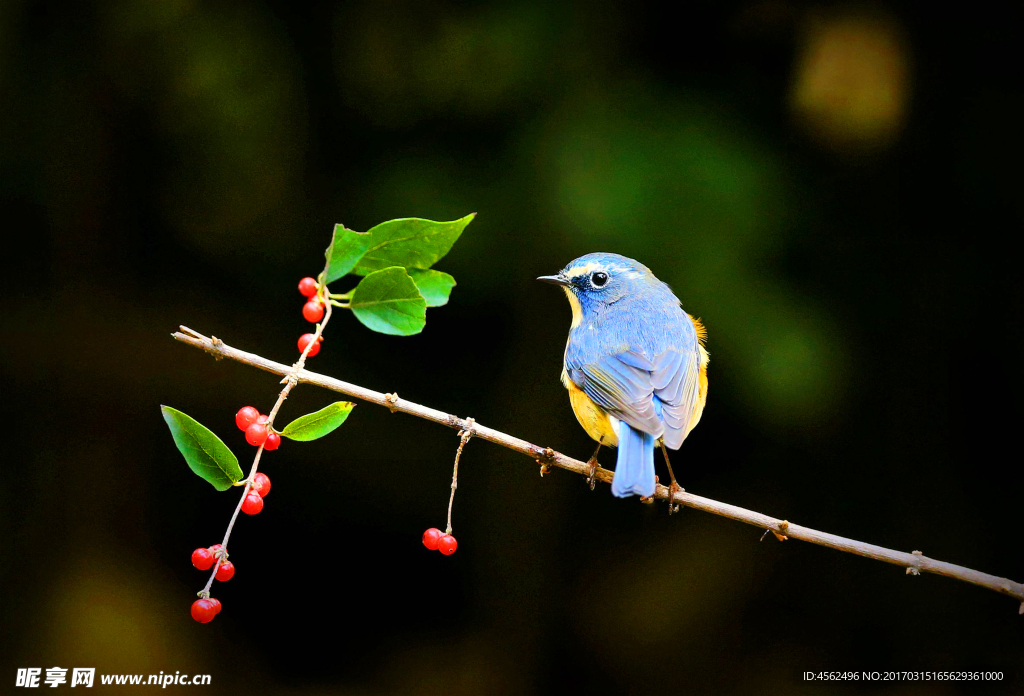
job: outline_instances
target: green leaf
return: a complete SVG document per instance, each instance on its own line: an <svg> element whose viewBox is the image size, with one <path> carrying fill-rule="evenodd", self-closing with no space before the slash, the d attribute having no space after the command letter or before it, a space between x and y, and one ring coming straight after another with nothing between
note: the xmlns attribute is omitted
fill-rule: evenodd
<svg viewBox="0 0 1024 696"><path fill-rule="evenodd" d="M337 428L346 420L354 405L350 402L336 402L316 412L302 416L288 424L280 434L284 437L298 441L311 441L323 437Z"/></svg>
<svg viewBox="0 0 1024 696"><path fill-rule="evenodd" d="M350 308L358 319L367 327L378 332L393 335L411 335L419 333L424 328L426 303L413 280L403 267L390 267L367 275L354 289L350 303Z"/></svg>
<svg viewBox="0 0 1024 696"><path fill-rule="evenodd" d="M340 223L335 226L331 245L327 249L325 253L327 261L323 275L323 283L327 284L350 273L363 256L369 247L372 239L370 233L361 233L347 228Z"/></svg>
<svg viewBox="0 0 1024 696"><path fill-rule="evenodd" d="M175 409L165 406L161 406L162 415L167 423L177 447L193 472L211 484L219 491L227 490L243 477L237 458L225 444L211 431L189 416Z"/></svg>
<svg viewBox="0 0 1024 696"><path fill-rule="evenodd" d="M410 269L409 273L426 302L426 307L437 307L447 304L451 292L456 283L454 278L446 273L431 269Z"/></svg>
<svg viewBox="0 0 1024 696"><path fill-rule="evenodd" d="M406 218L387 221L372 228L368 233L372 238L370 245L355 268L355 274L364 275L391 266L426 269L430 267L446 254L476 214L472 213L460 219L448 222L438 222L415 218Z"/></svg>

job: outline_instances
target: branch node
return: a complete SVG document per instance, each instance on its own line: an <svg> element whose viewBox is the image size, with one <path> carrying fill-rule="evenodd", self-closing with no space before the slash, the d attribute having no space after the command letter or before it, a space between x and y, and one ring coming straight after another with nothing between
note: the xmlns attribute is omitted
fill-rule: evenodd
<svg viewBox="0 0 1024 696"><path fill-rule="evenodd" d="M546 461L551 462L555 457L556 453L551 447L546 447L543 451L543 457Z"/></svg>
<svg viewBox="0 0 1024 696"><path fill-rule="evenodd" d="M782 520L777 523L777 530L770 527L766 529L758 541L763 541L769 533L773 534L776 539L781 542L788 540L789 537L785 534L789 527L788 521Z"/></svg>
<svg viewBox="0 0 1024 696"><path fill-rule="evenodd" d="M462 422L462 429L461 427L457 434L459 438L463 440L463 444L469 440L473 433L473 427L475 424L475 419L468 417Z"/></svg>
<svg viewBox="0 0 1024 696"><path fill-rule="evenodd" d="M224 358L223 349L225 345L223 341L214 336L211 336L210 341L213 352L214 360L219 361Z"/></svg>
<svg viewBox="0 0 1024 696"><path fill-rule="evenodd" d="M398 409L397 405L399 398L397 393L389 393L385 395L385 400L388 407L391 413L395 413Z"/></svg>
<svg viewBox="0 0 1024 696"><path fill-rule="evenodd" d="M550 466L546 463L542 463L539 459L534 461L540 466L540 476L544 478L544 475L550 471Z"/></svg>
<svg viewBox="0 0 1024 696"><path fill-rule="evenodd" d="M917 564L907 567L906 571L906 575L919 576L921 573L919 565L919 561L917 561ZM918 550L912 551L912 555L919 557L923 556L923 552Z"/></svg>

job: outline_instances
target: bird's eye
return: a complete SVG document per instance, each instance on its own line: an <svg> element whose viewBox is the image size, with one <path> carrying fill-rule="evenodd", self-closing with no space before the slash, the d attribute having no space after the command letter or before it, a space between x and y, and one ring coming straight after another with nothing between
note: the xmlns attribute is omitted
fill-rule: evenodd
<svg viewBox="0 0 1024 696"><path fill-rule="evenodd" d="M603 287L607 283L609 278L607 273L603 272L596 272L591 275L591 282L593 286L598 288Z"/></svg>

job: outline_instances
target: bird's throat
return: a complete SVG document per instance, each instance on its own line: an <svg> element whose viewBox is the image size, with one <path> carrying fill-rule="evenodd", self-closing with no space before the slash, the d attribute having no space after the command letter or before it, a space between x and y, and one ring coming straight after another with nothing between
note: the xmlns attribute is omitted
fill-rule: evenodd
<svg viewBox="0 0 1024 696"><path fill-rule="evenodd" d="M578 299L572 290L568 287L563 287L570 304L572 312L571 329L578 327L582 320L582 308Z"/></svg>

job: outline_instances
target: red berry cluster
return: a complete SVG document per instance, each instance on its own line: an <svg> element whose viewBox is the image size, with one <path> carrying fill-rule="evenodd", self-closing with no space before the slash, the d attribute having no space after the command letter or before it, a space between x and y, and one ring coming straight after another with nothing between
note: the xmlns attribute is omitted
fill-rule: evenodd
<svg viewBox="0 0 1024 696"><path fill-rule="evenodd" d="M457 545L456 539L450 534L442 533L438 528L430 528L424 532L422 539L424 546L430 550L438 550L445 555L451 555L456 551Z"/></svg>
<svg viewBox="0 0 1024 696"><path fill-rule="evenodd" d="M208 548L198 548L192 552L191 561L194 567L203 571L208 570L216 564L215 578L220 581L230 580L235 575L235 566L228 560L221 544L216 544ZM269 477L262 473L257 473L253 478L251 487L242 504L242 511L250 515L258 513L263 507L263 497L272 489ZM208 623L221 609L220 601L212 598L202 598L193 603L191 611L194 619L202 623Z"/></svg>
<svg viewBox="0 0 1024 696"><path fill-rule="evenodd" d="M320 322L325 313L325 306L318 294L318 286L316 280L311 277L305 277L299 283L298 288L300 293L307 298L302 310L303 317L309 322L314 323ZM305 351L307 346L314 338L314 334L307 333L301 336L298 341L298 348L300 352ZM312 357L319 353L322 336L309 350L307 357Z"/></svg>
<svg viewBox="0 0 1024 696"><path fill-rule="evenodd" d="M191 558L193 566L200 570L209 570L216 562L215 578L220 581L228 581L234 576L235 568L232 562L226 560L226 555L221 544L216 544L208 548L199 548L193 551ZM195 601L191 608L191 615L197 621L204 623L211 621L222 608L219 600L207 597L203 597Z"/></svg>
<svg viewBox="0 0 1024 696"><path fill-rule="evenodd" d="M254 515L260 512L263 508L263 497L270 491L271 485L270 480L264 473L257 473L253 479L252 485L243 502L241 507L242 511L248 515Z"/></svg>
<svg viewBox="0 0 1024 696"><path fill-rule="evenodd" d="M317 282L312 277L306 277L301 280L299 284L299 290L301 294L307 298L302 311L304 318L311 323L319 322L323 318L325 310L324 305L318 294Z"/></svg>
<svg viewBox="0 0 1024 696"><path fill-rule="evenodd" d="M193 566L200 570L209 570L216 562L218 565L215 576L217 580L226 581L232 578L235 572L235 568L232 562L226 560L226 554L222 553L222 547L219 543L208 548L199 548L192 552L191 559Z"/></svg>
<svg viewBox="0 0 1024 696"><path fill-rule="evenodd" d="M253 446L263 445L265 450L276 450L281 442L280 435L267 426L268 416L260 414L253 406L245 406L236 413L236 425L245 432L246 441Z"/></svg>
<svg viewBox="0 0 1024 696"><path fill-rule="evenodd" d="M314 338L314 334L306 333L301 336L298 341L298 347L300 352L305 351L306 347ZM320 350L321 344L323 340L322 335L310 349L306 357L314 357Z"/></svg>
<svg viewBox="0 0 1024 696"><path fill-rule="evenodd" d="M208 623L222 610L221 602L214 598L200 598L193 603L191 609L191 614L194 619L201 623Z"/></svg>

